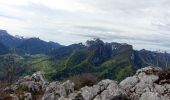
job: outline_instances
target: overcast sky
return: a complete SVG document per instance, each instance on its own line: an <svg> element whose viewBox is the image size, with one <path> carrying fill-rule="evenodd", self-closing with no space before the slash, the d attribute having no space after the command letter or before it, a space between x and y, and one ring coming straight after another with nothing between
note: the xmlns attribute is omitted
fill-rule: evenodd
<svg viewBox="0 0 170 100"><path fill-rule="evenodd" d="M170 0L0 0L0 29L8 30L10 34L15 35L20 35L26 37L39 37L44 40L49 41L53 41L58 42L65 45L68 45L73 43L84 42L88 39L96 38L97 37L109 42L113 41L118 42L125 42L134 45L134 49L142 49L142 48L155 50L162 49L170 51Z"/></svg>

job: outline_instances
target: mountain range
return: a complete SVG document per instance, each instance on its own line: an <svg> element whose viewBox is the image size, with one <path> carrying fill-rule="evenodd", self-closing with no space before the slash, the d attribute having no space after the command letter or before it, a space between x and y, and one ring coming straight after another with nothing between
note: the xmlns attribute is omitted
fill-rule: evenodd
<svg viewBox="0 0 170 100"><path fill-rule="evenodd" d="M73 44L68 46L64 46L59 44L60 43L48 42L44 41L38 38L29 38L17 37L10 35L6 30L0 30L0 61L1 59L0 66L0 79L4 79L6 71L4 67L6 67L6 63L8 63L8 58L13 59L14 62L20 62L18 66L20 70L16 70L16 76L21 76L33 73L40 70L45 73L45 76L50 80L61 80L85 73L90 73L94 75L100 79L114 79L120 81L126 77L132 75L137 69L142 68L146 66L150 66L167 67L170 65L170 54L166 53L156 52L145 50L146 49L140 50L134 50L132 45L124 43L118 43L114 42L110 43L104 42L99 39L89 40L84 43Z"/></svg>
<svg viewBox="0 0 170 100"><path fill-rule="evenodd" d="M48 42L41 40L38 38L25 38L17 36L13 36L9 34L6 30L0 30L0 43L6 46L10 52L18 53L23 54L27 54L25 53L32 54L36 54L47 53L51 51L60 47L61 47L63 46L57 43L52 42ZM4 53L6 53L5 51Z"/></svg>

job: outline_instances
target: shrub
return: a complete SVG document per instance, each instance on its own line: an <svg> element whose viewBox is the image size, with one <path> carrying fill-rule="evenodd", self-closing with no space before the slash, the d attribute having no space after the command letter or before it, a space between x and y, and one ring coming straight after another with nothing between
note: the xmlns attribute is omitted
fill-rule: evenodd
<svg viewBox="0 0 170 100"><path fill-rule="evenodd" d="M27 86L23 85L21 85L18 90L21 91L29 91Z"/></svg>
<svg viewBox="0 0 170 100"><path fill-rule="evenodd" d="M158 74L159 78L156 82L158 84L170 83L170 68L165 68L161 70Z"/></svg>
<svg viewBox="0 0 170 100"><path fill-rule="evenodd" d="M83 87L86 86L91 86L97 83L98 82L98 78L94 75L90 73L83 73L85 74L76 75L72 77L68 78L75 83L75 89L78 90Z"/></svg>

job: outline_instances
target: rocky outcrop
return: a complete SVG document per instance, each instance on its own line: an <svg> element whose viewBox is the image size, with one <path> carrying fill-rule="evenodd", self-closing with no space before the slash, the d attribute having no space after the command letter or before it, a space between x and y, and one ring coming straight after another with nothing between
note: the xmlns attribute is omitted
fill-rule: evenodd
<svg viewBox="0 0 170 100"><path fill-rule="evenodd" d="M20 79L16 82L10 86L5 88L3 91L3 93L10 93L10 95L13 99L14 97L14 100L17 100L18 97L18 100L21 99L27 100L31 100L33 99L32 94L39 94L44 93L42 92L46 89L46 85L48 84L47 80L46 82L45 79L42 73L42 71L41 73L40 71L35 73L31 76L25 76L24 78Z"/></svg>
<svg viewBox="0 0 170 100"><path fill-rule="evenodd" d="M61 97L67 97L69 94L74 92L74 83L68 80L69 81L64 82L63 84L59 82L53 82L51 83L47 86L43 97L42 100L57 100Z"/></svg>
<svg viewBox="0 0 170 100"><path fill-rule="evenodd" d="M93 87L87 87L87 86L80 89L80 91L78 91L69 95L68 98L65 98L61 97L60 100L126 100L127 98L125 91L120 87L119 86L116 81L114 81L106 79L107 80L103 80L101 81L96 85L91 86Z"/></svg>
<svg viewBox="0 0 170 100"><path fill-rule="evenodd" d="M9 87L6 88L5 91L10 89L10 90L14 92L21 88L24 88L30 90L28 91L37 92L43 91L48 83L48 82L45 81L45 80L43 75L40 71L35 73L31 76L25 76L24 78L20 79Z"/></svg>
<svg viewBox="0 0 170 100"><path fill-rule="evenodd" d="M75 85L74 83L69 80L63 83L57 81L55 82L48 83L43 76L42 72L37 72L31 76L23 77L25 78L21 79L14 84L4 90L4 92L10 91L10 97L14 99L12 100L17 100L21 99L26 100L36 100L36 98L34 95L41 92L40 100L170 100L170 79L169 75L170 73L165 71L165 70L155 67L148 67L138 70L134 76L128 77L119 84L115 81L107 79L101 81L97 84L92 86L86 86L77 91L74 89ZM18 89L22 88L21 87L24 89L20 95L17 94Z"/></svg>
<svg viewBox="0 0 170 100"><path fill-rule="evenodd" d="M160 82L157 81L161 81L160 76L163 70L159 68L153 67L148 67L138 70L134 76L130 77L127 78L120 83L120 86L125 90L127 94L130 99L131 100L170 100L170 85L169 83L159 84ZM165 81L170 79L170 76L169 79L162 79Z"/></svg>
<svg viewBox="0 0 170 100"><path fill-rule="evenodd" d="M91 87L89 87L87 86L82 88L78 91L74 91L74 85L71 81L67 81L62 84L59 82L54 82L50 83L50 84L46 89L46 91L43 97L43 100L125 100L127 97L125 91L119 87L119 86L116 81L108 80L104 80L98 83L98 84Z"/></svg>
<svg viewBox="0 0 170 100"><path fill-rule="evenodd" d="M24 92L18 97L21 99L28 100L32 100L33 98L32 99L32 94L28 92Z"/></svg>

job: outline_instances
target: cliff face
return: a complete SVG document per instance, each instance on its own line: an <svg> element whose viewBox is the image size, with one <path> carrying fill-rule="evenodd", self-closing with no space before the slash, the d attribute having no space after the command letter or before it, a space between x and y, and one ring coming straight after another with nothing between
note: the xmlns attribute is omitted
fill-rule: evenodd
<svg viewBox="0 0 170 100"><path fill-rule="evenodd" d="M119 83L115 81L106 79L101 81L97 84L90 87L87 86L83 87L79 90L75 90L75 84L69 80L63 83L56 81L57 82L52 82L50 83L46 81L41 72L37 72L35 73L31 76L27 76L8 87L7 87L1 91L1 95L3 95L0 99L5 99L7 98L13 100L17 100L21 99L24 100L170 100L170 70L166 70L155 67L145 67L147 68L139 69L134 76L126 78L126 79Z"/></svg>

